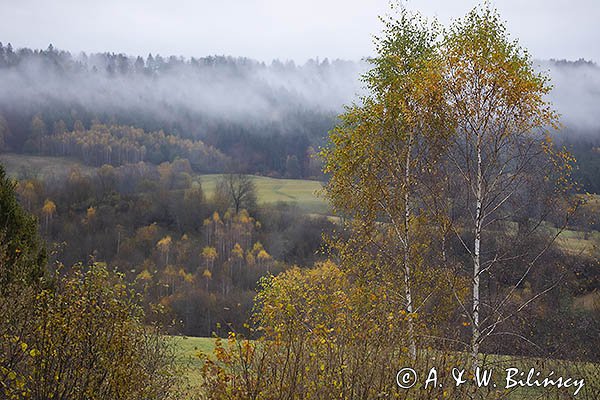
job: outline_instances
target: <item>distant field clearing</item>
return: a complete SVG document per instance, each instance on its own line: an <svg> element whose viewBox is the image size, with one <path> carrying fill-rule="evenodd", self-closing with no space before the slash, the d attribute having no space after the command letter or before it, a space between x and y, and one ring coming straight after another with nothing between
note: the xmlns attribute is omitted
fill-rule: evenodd
<svg viewBox="0 0 600 400"><path fill-rule="evenodd" d="M79 168L85 174L91 174L96 168L84 165L75 159L63 157L38 156L7 153L2 153L0 156L0 164L2 164L9 175L19 178L33 176L44 179L53 176L63 176L69 172L72 168Z"/></svg>
<svg viewBox="0 0 600 400"><path fill-rule="evenodd" d="M310 213L329 214L330 209L326 201L317 194L322 188L322 182L312 180L290 179L279 179L252 175L252 178L256 186L259 203L271 203L282 202L295 203L303 210ZM83 174L91 175L97 168L83 165L73 158L40 156L6 153L0 155L0 163L5 166L7 173L15 178L35 176L43 179L54 176L64 176L73 168L79 168ZM217 179L223 175L216 174L202 175L193 173L192 177L196 182L200 182L206 194L211 195L215 190Z"/></svg>
<svg viewBox="0 0 600 400"><path fill-rule="evenodd" d="M259 202L265 203L288 202L295 203L301 208L306 211L323 214L329 213L329 207L327 202L317 194L322 188L322 183L317 181L294 179L279 179L252 175L252 178L256 187ZM209 175L198 175L204 191L209 195L214 192L218 178L223 175L215 174Z"/></svg>

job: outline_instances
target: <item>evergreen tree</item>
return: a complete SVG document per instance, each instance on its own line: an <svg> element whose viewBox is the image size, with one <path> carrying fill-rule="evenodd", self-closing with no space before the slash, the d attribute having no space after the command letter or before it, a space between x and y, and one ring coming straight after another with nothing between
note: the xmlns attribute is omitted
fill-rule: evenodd
<svg viewBox="0 0 600 400"><path fill-rule="evenodd" d="M38 234L36 217L29 214L18 204L15 192L15 182L8 178L2 166L0 166L0 293L11 284L33 284L43 276L47 258L46 251Z"/></svg>

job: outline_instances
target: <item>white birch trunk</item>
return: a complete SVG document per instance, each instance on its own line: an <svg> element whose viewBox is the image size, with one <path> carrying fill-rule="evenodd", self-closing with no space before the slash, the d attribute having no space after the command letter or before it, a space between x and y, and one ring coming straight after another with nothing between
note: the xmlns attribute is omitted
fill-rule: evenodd
<svg viewBox="0 0 600 400"><path fill-rule="evenodd" d="M476 200L476 208L474 234L473 271L473 286L472 293L473 297L472 324L471 354L473 359L473 367L476 368L478 364L478 357L480 341L480 328L479 324L480 306L480 273L481 267L480 252L481 242L482 220L483 174L482 170L481 139L482 141L481 133L478 133L476 150L477 154Z"/></svg>
<svg viewBox="0 0 600 400"><path fill-rule="evenodd" d="M414 310L412 296L411 288L410 247L410 228L409 221L411 216L410 203L410 168L413 137L411 133L409 138L405 162L405 167L404 210L404 256L403 258L406 308L408 315L409 354L412 360L416 360L416 345L414 329L414 323L412 319L412 314Z"/></svg>

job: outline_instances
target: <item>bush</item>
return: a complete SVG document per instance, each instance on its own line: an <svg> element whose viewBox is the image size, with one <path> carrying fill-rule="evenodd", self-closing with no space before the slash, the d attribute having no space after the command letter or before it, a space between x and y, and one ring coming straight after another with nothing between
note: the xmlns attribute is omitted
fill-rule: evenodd
<svg viewBox="0 0 600 400"><path fill-rule="evenodd" d="M476 387L472 372L471 358L468 352L449 351L447 346L426 338L432 330L418 315L409 316L394 307L389 295L378 285L361 285L332 263L328 262L309 270L294 269L264 280L257 298L257 307L254 318L257 327L255 333L261 336L254 340L245 339L232 332L226 341L217 339L214 357L205 356L201 373L203 398L212 400L339 399L373 399L386 398L419 400L438 399L504 399L508 398L573 399L573 388L504 388L502 384ZM585 385L576 397L588 400L600 398L599 378L600 365L582 362L486 355L480 361L482 369L490 368L500 375L511 366L527 372L531 366L543 372L557 371L557 375L585 379ZM411 389L399 388L396 381L398 372L405 367L412 367L420 376ZM407 319L412 317L419 334L416 356L412 360L408 350ZM465 378L469 381L457 387L452 377L454 367L467 371ZM425 383L433 367L442 386Z"/></svg>
<svg viewBox="0 0 600 400"><path fill-rule="evenodd" d="M37 291L31 288L12 292L0 298L0 311L4 317L0 322L0 398L61 399L166 399L176 380L172 350L160 335L157 328L144 326L144 313L137 296L123 281L121 276L108 272L103 265L96 264L86 268L77 265L69 276L57 279L55 289Z"/></svg>
<svg viewBox="0 0 600 400"><path fill-rule="evenodd" d="M396 372L404 365L417 365L427 359L427 350L421 353L418 360L411 361L408 354L407 319L417 317L398 312L380 287L369 287L355 284L333 263L327 262L309 270L291 269L276 277L265 280L257 297L257 308L254 318L260 338L254 341L239 339L236 334L231 334L226 345L219 340L215 351L216 361L206 358L202 373L206 399L330 399L381 398L395 397L398 393L395 383ZM425 392L428 396L437 393Z"/></svg>

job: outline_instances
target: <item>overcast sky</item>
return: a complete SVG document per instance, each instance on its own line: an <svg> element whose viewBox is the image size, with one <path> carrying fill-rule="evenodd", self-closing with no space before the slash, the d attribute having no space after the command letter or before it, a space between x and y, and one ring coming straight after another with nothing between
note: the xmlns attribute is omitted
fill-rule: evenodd
<svg viewBox="0 0 600 400"><path fill-rule="evenodd" d="M0 41L12 43L14 47L46 48L50 42L57 48L73 51L100 52L108 51L132 55L158 53L162 55L203 56L216 54L248 57L268 62L275 58L303 62L310 57L356 59L372 54L372 35L381 31L377 16L388 11L388 0L130 0L0 0ZM492 2L499 10L513 36L538 59L555 58L600 60L600 0L497 0ZM463 15L478 2L473 0L408 0L407 6L429 17L437 16L444 23Z"/></svg>

